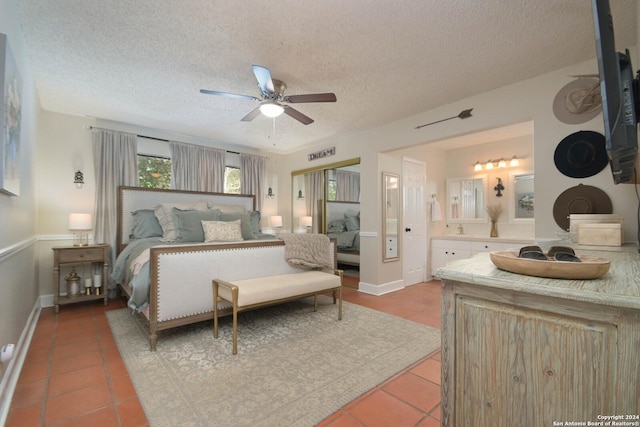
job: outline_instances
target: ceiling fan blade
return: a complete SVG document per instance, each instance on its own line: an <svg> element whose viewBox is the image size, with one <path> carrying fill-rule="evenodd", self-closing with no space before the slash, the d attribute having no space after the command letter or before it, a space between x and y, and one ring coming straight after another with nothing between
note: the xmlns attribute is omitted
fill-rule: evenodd
<svg viewBox="0 0 640 427"><path fill-rule="evenodd" d="M289 106L285 105L284 107L283 105L284 110L284 113L297 120L303 124L308 125L314 122L315 121L297 110Z"/></svg>
<svg viewBox="0 0 640 427"><path fill-rule="evenodd" d="M274 85L271 76L269 69L258 65L252 65L253 71L258 82L259 87L263 93L274 93L275 91Z"/></svg>
<svg viewBox="0 0 640 427"><path fill-rule="evenodd" d="M243 99L256 100L260 101L261 100L253 96L224 92L202 89L200 89L200 93L214 95L223 96L227 97Z"/></svg>
<svg viewBox="0 0 640 427"><path fill-rule="evenodd" d="M335 93L319 93L317 94L309 94L297 95L285 96L284 99L285 102L294 103L299 103L322 102L336 102L337 100Z"/></svg>
<svg viewBox="0 0 640 427"><path fill-rule="evenodd" d="M253 120L258 116L259 116L261 112L259 107L257 107L254 109L241 119L241 121L246 122L252 121Z"/></svg>

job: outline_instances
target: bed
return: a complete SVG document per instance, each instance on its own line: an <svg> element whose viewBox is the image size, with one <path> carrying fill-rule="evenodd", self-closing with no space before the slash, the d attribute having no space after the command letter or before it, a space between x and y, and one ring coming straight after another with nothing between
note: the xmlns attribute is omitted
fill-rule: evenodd
<svg viewBox="0 0 640 427"><path fill-rule="evenodd" d="M338 263L348 265L359 266L360 250L360 204L356 202L327 201L326 205L327 217L326 225L327 235L337 243L337 259Z"/></svg>
<svg viewBox="0 0 640 427"><path fill-rule="evenodd" d="M229 279L242 279L247 266L234 265L233 251L255 249L268 252L283 245L282 240L260 232L260 217L255 208L255 196L172 190L149 189L138 187L120 187L118 201L117 236L117 256L111 277L127 299L129 307L142 314L149 323L151 347L154 351L157 331L213 318L213 308L211 282L213 278L229 276ZM222 302L217 305L222 315L231 313L231 305ZM213 231L204 226L213 226Z"/></svg>

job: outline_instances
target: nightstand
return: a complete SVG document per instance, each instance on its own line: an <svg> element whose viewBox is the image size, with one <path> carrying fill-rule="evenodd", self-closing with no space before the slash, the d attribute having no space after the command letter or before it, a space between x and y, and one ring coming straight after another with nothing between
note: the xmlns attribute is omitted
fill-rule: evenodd
<svg viewBox="0 0 640 427"><path fill-rule="evenodd" d="M63 305L103 299L105 307L108 303L108 295L107 291L108 277L108 263L110 246L107 244L94 244L96 245L80 246L53 247L54 261L53 265L54 283L54 297L55 313L58 313L60 305ZM83 291L76 297L70 297L66 295L61 295L61 285L66 290L66 283L61 284L60 275L60 269L61 265L72 265L76 267L88 265L92 281L94 264L100 264L102 269L99 294L96 294L96 288L94 283L88 296ZM81 281L81 291L85 290L84 285L84 280L89 278L88 276Z"/></svg>

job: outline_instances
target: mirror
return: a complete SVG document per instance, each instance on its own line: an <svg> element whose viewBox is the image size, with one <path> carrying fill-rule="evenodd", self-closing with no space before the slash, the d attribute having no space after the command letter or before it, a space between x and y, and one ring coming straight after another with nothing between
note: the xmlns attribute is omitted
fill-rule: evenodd
<svg viewBox="0 0 640 427"><path fill-rule="evenodd" d="M360 262L360 157L343 161L292 172L292 230L297 233L305 233L309 232L326 234L337 242L337 259L338 265L345 265L359 268Z"/></svg>
<svg viewBox="0 0 640 427"><path fill-rule="evenodd" d="M383 172L383 180L382 184L383 194L383 234L384 238L383 243L383 262L395 261L399 259L398 237L399 231L399 225L398 221L399 215L399 175L396 174Z"/></svg>
<svg viewBox="0 0 640 427"><path fill-rule="evenodd" d="M447 211L448 221L453 223L486 222L485 199L487 180L486 175L483 176L452 178L447 179Z"/></svg>
<svg viewBox="0 0 640 427"><path fill-rule="evenodd" d="M530 172L523 172L521 173L514 173L510 174L510 185L513 190L508 193L511 195L510 206L510 217L513 222L533 222L535 214L534 193L534 174Z"/></svg>

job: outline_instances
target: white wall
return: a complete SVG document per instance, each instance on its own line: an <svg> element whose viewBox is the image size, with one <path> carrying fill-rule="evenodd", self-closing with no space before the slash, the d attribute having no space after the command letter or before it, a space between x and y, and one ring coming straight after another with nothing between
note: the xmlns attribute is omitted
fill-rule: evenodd
<svg viewBox="0 0 640 427"><path fill-rule="evenodd" d="M33 159L36 145L36 128L38 124L39 108L31 72L26 59L26 54L17 19L17 8L15 0L0 0L0 32L6 35L22 79L21 130L20 153L20 196L0 195L0 294L0 346L9 343L18 344L16 355L23 354L26 350L22 340L26 331L30 316L33 312L38 300L38 287L36 245L36 234L37 210L35 180L35 171ZM0 425L6 413L11 379L16 373L14 362L0 366Z"/></svg>

